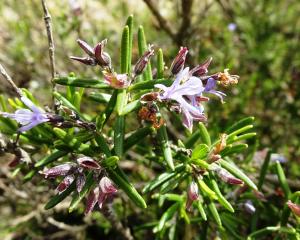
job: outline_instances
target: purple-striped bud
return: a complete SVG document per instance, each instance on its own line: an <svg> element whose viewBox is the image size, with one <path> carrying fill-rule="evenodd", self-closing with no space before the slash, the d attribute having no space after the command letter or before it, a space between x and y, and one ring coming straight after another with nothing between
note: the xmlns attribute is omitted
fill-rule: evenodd
<svg viewBox="0 0 300 240"><path fill-rule="evenodd" d="M183 69L188 51L187 47L181 47L177 55L173 61L170 68L171 73L175 75L181 71Z"/></svg>
<svg viewBox="0 0 300 240"><path fill-rule="evenodd" d="M300 205L294 203L289 200L288 200L287 204L290 209L296 216L300 217Z"/></svg>
<svg viewBox="0 0 300 240"><path fill-rule="evenodd" d="M210 58L205 61L204 63L200 64L193 68L190 72L191 75L198 77L205 75L208 71L208 68L212 60L211 56Z"/></svg>
<svg viewBox="0 0 300 240"><path fill-rule="evenodd" d="M65 163L46 170L41 173L41 174L45 175L45 178L54 178L60 176L65 176L71 173L76 167L76 165L72 163Z"/></svg>
<svg viewBox="0 0 300 240"><path fill-rule="evenodd" d="M108 53L104 52L103 50L107 42L107 39L104 40L98 43L94 48L89 45L85 41L78 39L77 42L79 45L84 51L84 52L88 54L88 57L83 57L85 58L71 56L70 58L74 60L78 61L84 64L94 66L98 64L102 67L107 67L111 68L111 59Z"/></svg>
<svg viewBox="0 0 300 240"><path fill-rule="evenodd" d="M199 191L197 183L196 184L193 180L192 182L189 186L187 192L188 197L187 200L186 205L186 209L189 211L193 202L194 201L198 199L199 197Z"/></svg>
<svg viewBox="0 0 300 240"><path fill-rule="evenodd" d="M85 185L86 179L84 174L80 173L77 177L76 182L76 188L78 193L79 193L81 192L84 185Z"/></svg>
<svg viewBox="0 0 300 240"><path fill-rule="evenodd" d="M98 64L103 67L107 67L111 68L111 59L108 53L104 52L103 50L107 42L107 39L104 39L104 40L97 44L94 49L94 56L97 61Z"/></svg>
<svg viewBox="0 0 300 240"><path fill-rule="evenodd" d="M102 208L105 201L109 198L113 196L117 191L117 189L109 178L106 177L102 177L99 183L99 189L98 204L100 209Z"/></svg>
<svg viewBox="0 0 300 240"><path fill-rule="evenodd" d="M78 158L77 161L80 167L82 167L88 169L99 169L101 168L97 161L96 161L89 157L80 157L82 158Z"/></svg>
<svg viewBox="0 0 300 240"><path fill-rule="evenodd" d="M102 192L106 194L116 193L117 192L117 188L116 188L111 180L107 177L102 177L99 183L99 186Z"/></svg>
<svg viewBox="0 0 300 240"><path fill-rule="evenodd" d="M99 189L98 187L94 189L90 191L90 192L87 199L85 211L85 215L89 214L94 208L98 200L99 193Z"/></svg>
<svg viewBox="0 0 300 240"><path fill-rule="evenodd" d="M230 173L226 170L219 166L215 164L211 164L210 169L210 170L215 172L221 180L229 184L236 185L243 185L244 183L243 181L235 177Z"/></svg>
<svg viewBox="0 0 300 240"><path fill-rule="evenodd" d="M94 57L94 51L93 47L92 47L87 43L84 41L80 39L77 39L77 42L81 49L91 57Z"/></svg>
<svg viewBox="0 0 300 240"><path fill-rule="evenodd" d="M95 59L91 57L79 57L71 56L70 59L75 60L82 63L86 65L95 66L97 65L97 63Z"/></svg>
<svg viewBox="0 0 300 240"><path fill-rule="evenodd" d="M73 175L69 175L65 177L59 185L58 185L56 190L57 190L59 194L60 194L68 188L72 183L75 179L75 176Z"/></svg>
<svg viewBox="0 0 300 240"><path fill-rule="evenodd" d="M197 200L199 196L199 191L197 183L196 183L193 181L190 185L188 189L188 195L189 199L191 199L193 201Z"/></svg>
<svg viewBox="0 0 300 240"><path fill-rule="evenodd" d="M137 62L135 66L134 71L135 76L140 75L145 69L150 59L154 54L153 45L149 45L148 49L143 55Z"/></svg>

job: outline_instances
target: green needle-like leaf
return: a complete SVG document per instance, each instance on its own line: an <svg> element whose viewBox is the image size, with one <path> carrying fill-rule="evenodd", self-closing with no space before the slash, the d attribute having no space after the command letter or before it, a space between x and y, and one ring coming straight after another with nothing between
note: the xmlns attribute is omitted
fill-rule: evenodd
<svg viewBox="0 0 300 240"><path fill-rule="evenodd" d="M138 30L138 43L139 55L142 56L148 49L148 48L145 36L143 27L141 25ZM143 73L143 79L144 81L148 81L153 79L152 76L152 72L150 60L149 61L146 68Z"/></svg>

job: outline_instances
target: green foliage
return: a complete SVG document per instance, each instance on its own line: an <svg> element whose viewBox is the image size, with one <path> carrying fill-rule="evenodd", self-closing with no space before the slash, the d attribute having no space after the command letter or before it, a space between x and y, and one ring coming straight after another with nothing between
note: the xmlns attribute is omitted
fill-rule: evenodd
<svg viewBox="0 0 300 240"><path fill-rule="evenodd" d="M290 1L291 6L284 17L275 9L285 6L284 1L255 2L255 9L249 13L249 2L237 1L228 1L223 8L208 10L217 13L223 9L224 14L212 14L209 20L204 17L195 36L187 36L181 43L190 43L189 47L197 49L199 43L197 35L201 32L200 51L193 52L201 59L206 55L213 55L220 66L232 68L241 75L240 85L232 91L234 101L221 106L207 105L210 113L208 123L199 123L192 133L181 133L182 125L174 115L167 115L165 124L156 129L147 122L140 121L138 112L143 105L140 100L140 96L155 90L154 85L159 83L169 87L174 80L164 70L175 50L163 53L162 49L171 45L164 34L148 31L148 26L136 29L132 14L127 20L121 36L120 51L114 51L113 60L120 59L120 72L131 76L133 60L144 53L148 48L144 29L147 29L147 39L162 47L157 50L157 59L148 63L144 72L126 89L114 89L103 80L96 71L87 70L83 75L56 76L54 82L61 87L52 94L60 105L56 112L70 122L67 128L43 124L19 135L19 146L27 150L32 161L28 163L20 162L12 176L19 177L25 182L44 185L39 172L65 162L75 162L74 157L85 155L97 160L101 166L101 174L107 175L116 185L120 191L117 200L111 205L123 222L128 222L135 236L150 234L153 239L182 239L190 234L206 239L219 237L223 239L261 239L273 237L291 239L299 239L299 220L285 203L289 200L299 205L299 193L292 181L296 176L288 176L292 170L287 171L287 164L272 160L272 153L285 150L289 156L297 156L297 149L299 126L294 120L299 104L297 90L294 79L298 76L297 38L299 31L296 24L291 24L299 5ZM81 217L83 201L97 184L94 174L85 170L86 181L81 192L77 193L75 181L64 191L51 197L43 208L50 209L70 198L69 211ZM15 52L9 51L12 61L25 64L37 58L38 52L26 47L22 39L17 38L8 44ZM0 132L13 140L18 138L16 132L19 126L11 119L0 117ZM1 111L9 112L26 107L20 100L0 96ZM9 21L9 26L14 26L17 33L30 37L32 23L25 16L20 25ZM188 189L192 182L197 182L200 197L187 208L189 196ZM57 34L62 42L68 39L67 35L82 24L72 19L72 30L60 29ZM227 176L243 180L243 186L230 185L220 176L218 171L226 172ZM257 141L261 144L259 148L268 145L272 148L261 161L257 159ZM96 219L98 213L92 213L95 224L104 231L114 231L113 227L104 226L102 222ZM236 32L229 32L226 27L225 15L238 26ZM33 96L39 95L24 89L24 94L36 104L41 105ZM75 65L66 66L59 60L61 70L70 71ZM57 47L58 58L66 59L59 43ZM225 132L225 143L217 136ZM151 65L156 67L156 77L153 77ZM107 47L116 49L117 40ZM58 22L62 23L67 19L62 15ZM33 76L42 76L46 74L32 72ZM256 122L253 117L240 118L246 115L255 115ZM136 218L137 222L130 223L130 217ZM248 204L255 208L255 213L251 212ZM99 40L98 33L93 41ZM21 72L25 79L24 68Z"/></svg>

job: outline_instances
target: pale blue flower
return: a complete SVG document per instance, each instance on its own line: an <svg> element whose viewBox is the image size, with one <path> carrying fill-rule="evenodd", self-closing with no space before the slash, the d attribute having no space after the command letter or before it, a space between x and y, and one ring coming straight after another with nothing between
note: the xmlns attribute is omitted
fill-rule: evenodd
<svg viewBox="0 0 300 240"><path fill-rule="evenodd" d="M229 23L227 27L229 31L233 32L237 29L237 25L234 23Z"/></svg>
<svg viewBox="0 0 300 240"><path fill-rule="evenodd" d="M191 130L192 130L193 122L194 120L198 121L202 121L207 120L203 112L204 110L203 106L197 100L197 95L202 96L201 95L204 90L204 88L200 79L196 77L190 75L189 68L185 68L185 69L178 73L175 80L171 86L167 87L161 84L156 84L155 87L164 91L159 97L160 100L173 100L179 103L183 116L183 125Z"/></svg>
<svg viewBox="0 0 300 240"><path fill-rule="evenodd" d="M4 112L0 113L3 117L9 118L13 119L22 125L22 127L18 129L19 132L23 132L29 130L37 125L42 123L47 122L50 120L47 113L46 113L36 106L35 106L33 102L27 98L23 96L22 98L21 96L21 101L30 109L19 109L14 112L16 113L8 113Z"/></svg>

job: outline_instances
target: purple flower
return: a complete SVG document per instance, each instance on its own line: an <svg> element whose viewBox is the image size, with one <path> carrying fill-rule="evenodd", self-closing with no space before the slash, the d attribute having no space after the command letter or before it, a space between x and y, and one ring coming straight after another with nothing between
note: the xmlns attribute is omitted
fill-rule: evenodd
<svg viewBox="0 0 300 240"><path fill-rule="evenodd" d="M209 78L207 81L207 83L205 87L204 92L213 94L220 98L221 102L223 102L223 97L227 95L226 94L220 91L215 90L216 84L216 80L212 78Z"/></svg>
<svg viewBox="0 0 300 240"><path fill-rule="evenodd" d="M229 23L227 27L229 31L233 32L237 29L237 25L234 23Z"/></svg>
<svg viewBox="0 0 300 240"><path fill-rule="evenodd" d="M203 112L204 110L203 106L201 105L198 97L201 96L204 89L202 82L199 78L190 75L189 68L186 68L179 73L178 73L175 80L171 86L167 87L161 84L156 84L155 87L164 91L159 97L160 100L173 100L179 103L183 116L183 122L184 126L191 130L192 130L193 122L194 120L199 121L205 121L206 118Z"/></svg>
<svg viewBox="0 0 300 240"><path fill-rule="evenodd" d="M46 113L36 106L35 106L33 102L27 98L23 96L22 98L21 96L21 101L30 109L19 109L14 112L16 113L10 113L2 112L0 113L3 117L10 118L15 120L23 126L17 130L20 132L23 132L29 130L39 124L50 121L50 119L47 113Z"/></svg>

